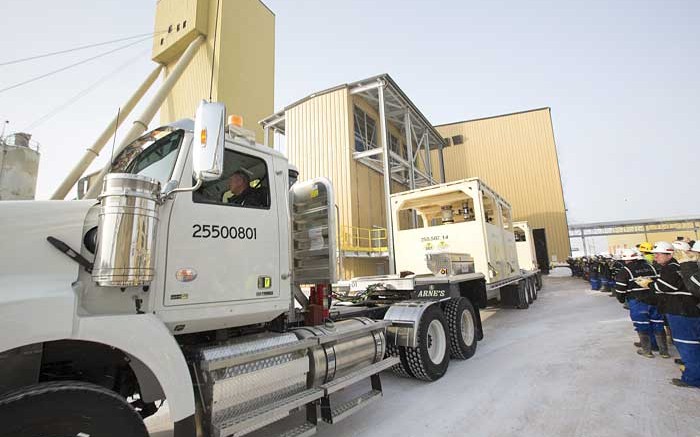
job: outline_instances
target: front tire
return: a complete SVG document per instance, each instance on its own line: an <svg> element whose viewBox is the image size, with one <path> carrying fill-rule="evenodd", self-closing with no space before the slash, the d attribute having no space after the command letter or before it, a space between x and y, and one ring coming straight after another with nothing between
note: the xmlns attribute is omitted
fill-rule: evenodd
<svg viewBox="0 0 700 437"><path fill-rule="evenodd" d="M449 328L450 344L450 354L452 358L464 360L471 358L476 353L477 344L476 329L477 331L475 312L473 306L469 300L463 297L458 297L450 300L445 307L445 314Z"/></svg>
<svg viewBox="0 0 700 437"><path fill-rule="evenodd" d="M3 428L0 433L4 437L45 437L68 436L131 437L148 437L148 432L139 414L118 394L94 384L72 381L42 383L30 386L6 394L0 397L0 422Z"/></svg>
<svg viewBox="0 0 700 437"><path fill-rule="evenodd" d="M417 347L401 347L401 360L404 366L415 378L426 381L434 381L440 378L446 373L449 363L450 356L449 351L449 335L446 320L439 305L435 304L427 308L418 324Z"/></svg>

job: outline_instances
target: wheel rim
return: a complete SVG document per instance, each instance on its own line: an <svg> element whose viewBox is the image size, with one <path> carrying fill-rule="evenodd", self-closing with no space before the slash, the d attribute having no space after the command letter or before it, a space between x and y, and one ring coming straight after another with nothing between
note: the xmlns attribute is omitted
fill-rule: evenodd
<svg viewBox="0 0 700 437"><path fill-rule="evenodd" d="M461 333L463 342L470 347L473 342L475 330L475 326L474 321L471 314L469 310L465 309L461 315Z"/></svg>
<svg viewBox="0 0 700 437"><path fill-rule="evenodd" d="M430 359L433 363L437 364L441 363L445 355L447 345L445 331L443 326L439 320L433 320L429 325L427 339L428 343L427 351Z"/></svg>

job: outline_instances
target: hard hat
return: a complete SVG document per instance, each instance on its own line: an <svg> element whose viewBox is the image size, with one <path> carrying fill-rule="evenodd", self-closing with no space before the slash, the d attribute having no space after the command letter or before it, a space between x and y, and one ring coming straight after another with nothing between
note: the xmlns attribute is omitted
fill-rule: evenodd
<svg viewBox="0 0 700 437"><path fill-rule="evenodd" d="M676 250L681 251L686 251L690 250L690 246L687 242L683 241L675 241L671 244L675 251Z"/></svg>
<svg viewBox="0 0 700 437"><path fill-rule="evenodd" d="M700 239L699 241L695 241L693 245L690 250L696 252L700 252Z"/></svg>
<svg viewBox="0 0 700 437"><path fill-rule="evenodd" d="M611 256L609 252L605 251L603 252L602 252L598 255L604 258L611 258Z"/></svg>
<svg viewBox="0 0 700 437"><path fill-rule="evenodd" d="M624 261L638 260L641 259L641 255L634 249L628 249L623 249L620 256L620 259Z"/></svg>
<svg viewBox="0 0 700 437"><path fill-rule="evenodd" d="M674 248L671 243L664 241L660 241L655 243L651 251L649 252L654 253L673 254Z"/></svg>
<svg viewBox="0 0 700 437"><path fill-rule="evenodd" d="M639 251L643 253L646 252L651 252L653 248L653 245L649 242L644 242L639 245Z"/></svg>

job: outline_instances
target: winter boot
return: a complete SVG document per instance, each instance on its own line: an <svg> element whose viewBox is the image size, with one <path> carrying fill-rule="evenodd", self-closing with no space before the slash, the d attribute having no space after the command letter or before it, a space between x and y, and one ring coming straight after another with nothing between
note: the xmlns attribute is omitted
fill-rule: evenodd
<svg viewBox="0 0 700 437"><path fill-rule="evenodd" d="M638 333L640 339L641 347L637 352L638 354L648 358L653 358L654 356L651 351L651 339L649 334L643 333Z"/></svg>
<svg viewBox="0 0 700 437"><path fill-rule="evenodd" d="M667 342L665 333L656 333L655 336L659 351L660 356L663 358L671 358L670 354L669 354Z"/></svg>

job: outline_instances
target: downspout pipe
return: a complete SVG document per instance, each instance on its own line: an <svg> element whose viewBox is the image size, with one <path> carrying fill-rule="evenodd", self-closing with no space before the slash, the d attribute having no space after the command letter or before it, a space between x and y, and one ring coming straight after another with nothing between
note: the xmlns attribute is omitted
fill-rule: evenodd
<svg viewBox="0 0 700 437"><path fill-rule="evenodd" d="M201 35L191 42L151 100L140 116L133 123L132 127L123 139L114 153L115 156L119 155L129 144L141 136L147 129L149 124L197 52L198 48L205 42L205 36ZM94 183L89 189L85 196L86 199L96 198L101 190L102 181L104 177L108 172L111 166L111 162L108 163L99 173Z"/></svg>

